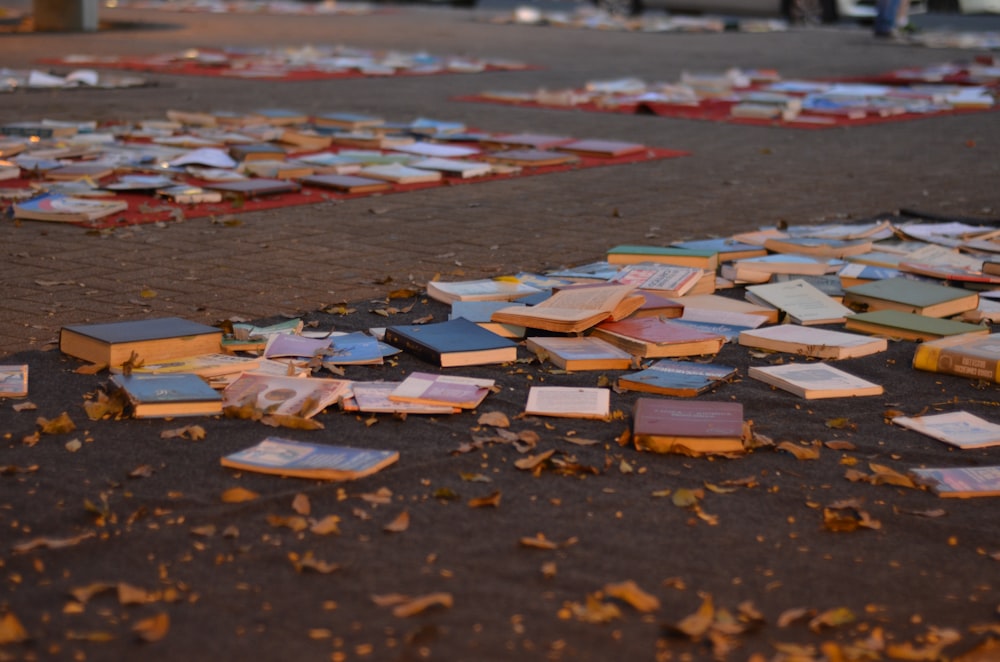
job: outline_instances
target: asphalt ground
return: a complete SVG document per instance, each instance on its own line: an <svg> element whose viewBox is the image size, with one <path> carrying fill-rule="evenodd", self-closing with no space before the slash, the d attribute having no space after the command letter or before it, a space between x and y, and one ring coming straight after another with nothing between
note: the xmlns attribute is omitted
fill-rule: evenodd
<svg viewBox="0 0 1000 662"><path fill-rule="evenodd" d="M807 402L748 380L745 367L773 361L727 345L716 360L740 368L741 379L702 398L741 401L760 435L804 447L827 441L813 461L765 446L739 459L645 455L617 443L635 394L612 394L620 418L609 422L516 419L530 383L597 385L599 373L558 374L532 363L460 371L495 378L502 387L479 411L505 411L515 431L530 429L573 470L563 475L550 463L536 476L513 466L526 455L499 441L467 452L479 413L435 419L380 417L376 424L333 410L319 416L324 431L272 429L247 420L88 421L81 404L107 377L82 374L51 345L61 325L171 314L208 322L234 317L263 320L307 313L319 328L360 329L447 313L424 298L384 301L388 292L440 278L463 279L593 261L612 244L722 235L771 223L844 222L906 207L949 218L996 219L998 116L986 113L838 130L798 131L656 118L524 109L452 102L453 96L495 89L577 86L593 78L677 79L683 70L713 71L732 66L777 68L785 77L855 76L969 57L970 53L877 43L864 28L849 25L766 34L634 34L491 25L462 10L405 6L392 13L362 17L232 16L109 9L114 26L95 35L0 35L3 65L23 69L39 58L78 53L157 53L189 46L337 43L524 59L542 68L520 73L282 83L154 76L158 86L133 90L18 93L2 98L0 122L39 118L112 120L159 117L168 109L247 109L280 105L310 112L350 110L399 119L426 116L460 120L487 130L547 132L635 141L694 153L688 158L246 214L236 223L208 219L95 233L59 224L0 222L4 261L0 330L4 362L30 364L32 411L2 403L0 611L24 625L29 641L0 646L0 659L369 659L373 660L656 659L775 659L794 650L807 659L883 659L915 650L932 660L977 648L997 631L999 533L992 500L944 501L922 490L846 479L846 470L997 464L996 449L959 452L885 422L885 410L966 409L990 418L998 402L996 386L911 370L912 343L893 343L887 353L841 365L886 387L884 397ZM400 463L357 483L335 485L236 473L219 467L217 458L270 435L400 450ZM309 496L312 517L339 516L341 534L324 536L279 526L299 492ZM396 593L414 596L448 592L453 603L404 618L372 598ZM647 613L609 596L608 584L632 580L661 604ZM428 365L406 356L383 368L351 368L350 379L392 379ZM864 524L854 531L831 531L823 509L844 505ZM38 417L54 419L65 411L78 428L32 440ZM142 644L133 626L163 613L170 619L164 637ZM191 422L206 428L201 441L160 438L160 432ZM223 503L221 493L239 485L260 494L254 502ZM85 600L75 589L123 583L146 592L103 591ZM308 554L338 569L318 573L297 563ZM345 301L357 312L344 316L311 312ZM470 509L468 500L498 493L500 506ZM402 533L383 530L405 510L411 523ZM687 622L709 595L718 610ZM542 534L556 549L536 549L521 542ZM702 490L695 505L674 499L685 489ZM380 487L392 492L386 503L371 502ZM679 624L700 637L674 636Z"/></svg>

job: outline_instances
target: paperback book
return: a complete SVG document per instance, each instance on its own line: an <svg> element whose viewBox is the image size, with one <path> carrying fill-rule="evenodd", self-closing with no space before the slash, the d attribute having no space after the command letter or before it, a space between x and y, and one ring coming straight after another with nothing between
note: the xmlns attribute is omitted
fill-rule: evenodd
<svg viewBox="0 0 1000 662"><path fill-rule="evenodd" d="M802 280L793 280L785 282L747 286L745 294L747 300L760 305L769 305L784 312L795 323L805 325L817 325L843 322L853 311L830 297L814 286Z"/></svg>
<svg viewBox="0 0 1000 662"><path fill-rule="evenodd" d="M396 462L399 456L398 451L391 451L300 442L276 437L269 437L255 445L220 458L222 466L239 470L293 477L321 480L343 481L358 479L374 473Z"/></svg>
<svg viewBox="0 0 1000 662"><path fill-rule="evenodd" d="M932 468L914 468L909 471L919 482L927 486L932 492L941 497L948 498L966 498L992 496L1000 496L1000 466L980 466L978 467Z"/></svg>
<svg viewBox="0 0 1000 662"><path fill-rule="evenodd" d="M633 412L632 439L637 449L661 453L679 453L692 455L740 453L744 451L744 424L742 404L737 402L681 401L666 399L641 397L636 400Z"/></svg>
<svg viewBox="0 0 1000 662"><path fill-rule="evenodd" d="M899 416L892 418L893 423L933 438L961 449L981 448L1000 445L1000 425L986 420L965 411L943 413L911 417Z"/></svg>
<svg viewBox="0 0 1000 662"><path fill-rule="evenodd" d="M393 391L389 396L390 400L401 402L410 402L470 409L477 407L485 398L495 384L495 380L416 372L407 376Z"/></svg>
<svg viewBox="0 0 1000 662"><path fill-rule="evenodd" d="M924 341L959 335L988 335L990 330L987 326L950 319L945 319L895 310L886 309L863 313L858 313L846 319L845 328L869 334L914 341Z"/></svg>
<svg viewBox="0 0 1000 662"><path fill-rule="evenodd" d="M51 193L15 203L13 207L14 217L19 219L64 222L85 222L99 219L128 209L127 201L75 197Z"/></svg>
<svg viewBox="0 0 1000 662"><path fill-rule="evenodd" d="M717 354L727 339L720 334L708 333L673 321L656 318L632 318L616 322L605 322L594 328L593 335L605 340L621 348L635 356L655 358Z"/></svg>
<svg viewBox="0 0 1000 662"><path fill-rule="evenodd" d="M860 313L887 309L920 314L930 317L949 317L976 308L978 304L978 294L959 287L951 287L925 281L919 281L899 277L883 280L879 280L847 288L844 299L845 303Z"/></svg>
<svg viewBox="0 0 1000 662"><path fill-rule="evenodd" d="M349 392L349 382L345 380L304 377L276 376L252 373L244 373L223 390L223 407L241 408L249 407L266 415L273 414L311 418L329 406L335 404Z"/></svg>
<svg viewBox="0 0 1000 662"><path fill-rule="evenodd" d="M752 348L770 351L791 353L812 358L827 359L844 359L865 356L887 350L887 339L806 326L786 324L744 331L739 335L739 344Z"/></svg>
<svg viewBox="0 0 1000 662"><path fill-rule="evenodd" d="M722 383L731 379L737 374L737 368L713 363L704 363L692 361L681 361L669 359L661 359L640 372L619 376L617 384L620 390L643 392L680 397L693 397L708 391Z"/></svg>
<svg viewBox="0 0 1000 662"><path fill-rule="evenodd" d="M17 365L0 365L0 398L7 398L24 397L28 395L28 373L29 369L27 364L19 364Z"/></svg>
<svg viewBox="0 0 1000 662"><path fill-rule="evenodd" d="M790 363L763 367L751 366L748 371L748 376L806 399L817 399L843 397L853 397L879 395L883 393L883 387L822 362L813 363Z"/></svg>
<svg viewBox="0 0 1000 662"><path fill-rule="evenodd" d="M599 338L591 336L581 337L556 337L539 336L526 338L526 347L537 355L541 361L548 361L567 371L592 370L624 370L632 367L633 355Z"/></svg>
<svg viewBox="0 0 1000 662"><path fill-rule="evenodd" d="M340 406L346 411L356 411L368 413L416 414L435 415L443 415L461 412L459 407L444 405L435 405L413 402L395 401L389 398L402 382L363 382L353 381L351 385L350 396L343 399Z"/></svg>
<svg viewBox="0 0 1000 662"><path fill-rule="evenodd" d="M595 419L607 420L610 416L610 390L606 388L588 387L533 386L529 390L525 411L526 415Z"/></svg>
<svg viewBox="0 0 1000 662"><path fill-rule="evenodd" d="M963 334L920 343L916 348L913 359L913 367L917 369L1000 383L1000 334L976 335Z"/></svg>
<svg viewBox="0 0 1000 662"><path fill-rule="evenodd" d="M644 298L633 294L634 287L627 285L610 283L598 285L562 289L541 303L526 308L518 307L504 308L493 313L491 321L564 333L572 333L586 330L607 319L618 319L628 316L644 303Z"/></svg>

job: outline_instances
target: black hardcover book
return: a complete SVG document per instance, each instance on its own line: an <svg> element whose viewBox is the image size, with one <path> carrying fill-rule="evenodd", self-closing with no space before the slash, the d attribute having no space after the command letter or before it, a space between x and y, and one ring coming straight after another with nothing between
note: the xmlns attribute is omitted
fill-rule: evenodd
<svg viewBox="0 0 1000 662"><path fill-rule="evenodd" d="M484 328L464 318L457 318L448 321L419 325L400 325L388 327L385 333L385 341L431 363L445 367L502 363L517 360L517 344Z"/></svg>

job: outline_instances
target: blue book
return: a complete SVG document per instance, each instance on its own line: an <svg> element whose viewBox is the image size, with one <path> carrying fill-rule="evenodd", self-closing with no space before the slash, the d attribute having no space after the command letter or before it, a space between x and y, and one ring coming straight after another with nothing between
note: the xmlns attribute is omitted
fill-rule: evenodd
<svg viewBox="0 0 1000 662"><path fill-rule="evenodd" d="M661 359L644 370L619 377L618 384L619 389L683 397L692 397L709 390L716 385L733 377L737 372L736 368L712 363L703 363L665 359Z"/></svg>
<svg viewBox="0 0 1000 662"><path fill-rule="evenodd" d="M380 343L377 339L362 332L354 332L339 336L330 337L330 346L323 358L324 365L373 364L382 364L384 356L390 356L401 351L384 343Z"/></svg>
<svg viewBox="0 0 1000 662"><path fill-rule="evenodd" d="M135 418L147 418L221 414L223 407L223 397L198 376L190 373L176 373L172 374L146 374L112 375L111 381L125 393L132 407Z"/></svg>
<svg viewBox="0 0 1000 662"><path fill-rule="evenodd" d="M248 471L323 480L351 480L372 474L397 461L399 456L398 451L391 451L348 447L301 442L275 437L268 437L256 445L220 458L222 466Z"/></svg>
<svg viewBox="0 0 1000 662"><path fill-rule="evenodd" d="M670 245L675 247L698 251L711 251L718 253L720 262L730 261L750 257L757 257L767 255L767 250L761 246L750 244L727 238L704 239L674 242Z"/></svg>
<svg viewBox="0 0 1000 662"><path fill-rule="evenodd" d="M420 325L402 325L386 327L385 341L426 361L444 367L501 363L514 361L517 357L517 344L464 318L456 318L447 321Z"/></svg>

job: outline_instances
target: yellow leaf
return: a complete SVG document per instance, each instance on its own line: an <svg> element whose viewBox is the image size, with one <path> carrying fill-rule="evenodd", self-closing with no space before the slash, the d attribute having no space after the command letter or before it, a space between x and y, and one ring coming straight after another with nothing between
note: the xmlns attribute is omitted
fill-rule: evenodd
<svg viewBox="0 0 1000 662"><path fill-rule="evenodd" d="M268 515L267 520L270 525L276 527L284 527L289 528L296 532L302 531L308 528L308 524L305 518L301 516L290 516Z"/></svg>
<svg viewBox="0 0 1000 662"><path fill-rule="evenodd" d="M887 466L874 463L869 463L869 468L873 471L876 484L888 484L903 487L916 488L916 485L910 477L895 470Z"/></svg>
<svg viewBox="0 0 1000 662"><path fill-rule="evenodd" d="M221 498L224 503L238 503L250 501L257 499L259 496L258 494L242 487L237 487L226 490L222 495Z"/></svg>
<svg viewBox="0 0 1000 662"><path fill-rule="evenodd" d="M37 424L43 434L57 434L68 433L74 431L76 427L67 412L63 412L60 416L54 419L47 419L41 416L37 420Z"/></svg>
<svg viewBox="0 0 1000 662"><path fill-rule="evenodd" d="M392 533L397 533L402 532L408 529L410 521L409 511L403 510L397 517L383 528L384 531Z"/></svg>
<svg viewBox="0 0 1000 662"><path fill-rule="evenodd" d="M140 640L149 643L153 643L161 640L167 635L170 625L170 621L169 616L165 611L152 617L137 622L133 628L133 630L138 636Z"/></svg>
<svg viewBox="0 0 1000 662"><path fill-rule="evenodd" d="M611 596L626 602L638 611L644 613L654 611L660 608L660 602L657 597L645 592L633 580L628 580L623 582L608 584L604 586L604 592Z"/></svg>
<svg viewBox="0 0 1000 662"><path fill-rule="evenodd" d="M477 421L479 425L491 426L495 427L506 428L510 427L510 422L507 416L503 412L497 411L492 411L490 412L486 412L480 415Z"/></svg>
<svg viewBox="0 0 1000 662"><path fill-rule="evenodd" d="M17 617L13 613L9 612L0 617L0 645L19 643L29 640L29 635Z"/></svg>
<svg viewBox="0 0 1000 662"><path fill-rule="evenodd" d="M702 495L701 490L694 490L686 488L679 488L673 493L672 500L673 504L678 507L690 507L697 504Z"/></svg>
<svg viewBox="0 0 1000 662"><path fill-rule="evenodd" d="M571 612L578 620L589 623L606 623L621 617L621 612L616 604L608 602L603 602L598 595L592 594L587 596L584 606L577 603L570 603L569 605Z"/></svg>
<svg viewBox="0 0 1000 662"><path fill-rule="evenodd" d="M145 288L140 291L140 297L147 299L151 298L155 298L157 295L156 291L148 288Z"/></svg>
<svg viewBox="0 0 1000 662"><path fill-rule="evenodd" d="M292 508L297 514L306 516L310 514L311 507L309 497L303 493L298 493L293 499Z"/></svg>
<svg viewBox="0 0 1000 662"><path fill-rule="evenodd" d="M329 574L340 569L340 565L336 563L332 563L316 559L311 551L308 551L300 558L295 554L289 555L298 573L307 570L317 572L321 574Z"/></svg>
<svg viewBox="0 0 1000 662"><path fill-rule="evenodd" d="M449 608L453 606L453 598L450 593L442 592L438 592L414 598L394 607L392 611L393 615L403 618L413 616L419 614L432 607L438 606Z"/></svg>
<svg viewBox="0 0 1000 662"><path fill-rule="evenodd" d="M819 458L820 454L820 443L816 442L809 446L802 446L791 442L785 441L778 444L776 448L792 454L797 460L815 460Z"/></svg>
<svg viewBox="0 0 1000 662"><path fill-rule="evenodd" d="M467 505L472 508L489 507L499 507L501 498L501 491L496 491L488 496L470 499Z"/></svg>
<svg viewBox="0 0 1000 662"><path fill-rule="evenodd" d="M148 598L148 594L144 589L128 584L124 582L120 582L117 586L118 600L121 605L136 604L144 604Z"/></svg>
<svg viewBox="0 0 1000 662"><path fill-rule="evenodd" d="M715 618L715 610L713 600L710 594L704 594L702 603L697 611L683 619L674 626L676 629L694 640L700 639L710 628Z"/></svg>
<svg viewBox="0 0 1000 662"><path fill-rule="evenodd" d="M824 627L835 627L853 622L857 619L851 610L845 607L841 607L828 610L816 616L810 621L809 628L815 632L819 632Z"/></svg>
<svg viewBox="0 0 1000 662"><path fill-rule="evenodd" d="M328 515L319 520L312 521L310 528L310 532L317 535L340 534L339 525L341 518L336 515Z"/></svg>
<svg viewBox="0 0 1000 662"><path fill-rule="evenodd" d="M115 585L108 583L94 583L89 585L72 589L70 593L79 603L86 604L93 596L103 592L113 590L117 588Z"/></svg>

